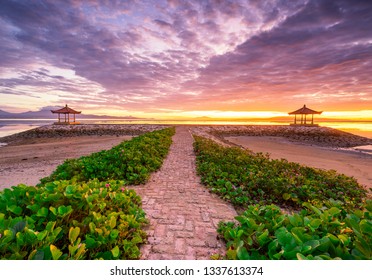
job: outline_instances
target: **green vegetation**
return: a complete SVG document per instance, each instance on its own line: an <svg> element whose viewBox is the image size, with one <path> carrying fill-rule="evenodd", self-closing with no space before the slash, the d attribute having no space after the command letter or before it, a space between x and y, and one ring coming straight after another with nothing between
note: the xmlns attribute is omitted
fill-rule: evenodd
<svg viewBox="0 0 372 280"><path fill-rule="evenodd" d="M69 181L59 181L48 183L41 187L34 187L22 185L18 185L11 190L7 189L0 193L0 253L2 259L60 259L137 259L140 253L137 245L144 242L145 233L141 228L146 221L145 214L141 208L141 198L132 190L125 189L121 181L100 182L96 180L92 180L87 183L76 183Z"/></svg>
<svg viewBox="0 0 372 280"><path fill-rule="evenodd" d="M284 259L288 260L295 259L315 260L344 259L351 260L372 259L372 201L369 201L365 209L346 212L340 204L335 203L319 208L308 203L304 203L305 208L298 213L290 215L283 214L278 206L273 205L263 206L255 205L250 207L241 215L236 218L238 225L232 222L220 223L218 231L227 242L228 249L225 258L230 259L268 259L275 260Z"/></svg>
<svg viewBox="0 0 372 280"><path fill-rule="evenodd" d="M101 181L114 179L115 180L124 180L126 184L138 184L145 183L149 177L151 172L155 171L160 168L163 160L167 154L170 146L172 142L171 138L175 131L173 127L144 134L134 138L129 141L125 141L109 150L95 153L88 156L84 156L77 159L71 159L67 160L62 164L48 177L42 179L40 183L52 182L58 180L69 180L73 178L80 183L92 179L97 179Z"/></svg>
<svg viewBox="0 0 372 280"><path fill-rule="evenodd" d="M0 192L0 259L41 259L45 260L84 259L138 259L140 255L139 245L143 243L146 236L142 228L147 221L144 212L141 207L141 198L132 190L128 190L124 185L144 183L148 178L150 173L160 168L171 144L171 137L174 133L174 128L170 128L145 134L122 143L110 150L92 154L88 156L66 161L49 177L42 179L38 187L28 186L22 184Z"/></svg>
<svg viewBox="0 0 372 280"><path fill-rule="evenodd" d="M361 206L366 192L357 182L354 178L339 174L334 171L326 171L305 166L284 160L272 160L267 155L257 154L235 147L223 147L210 140L196 136L194 145L197 156L197 170L202 180L211 190L237 206L244 206L257 203L265 205L273 203L280 205L297 209L302 208L302 202L321 203L330 199L339 200L344 203L344 207L351 208Z"/></svg>
<svg viewBox="0 0 372 280"><path fill-rule="evenodd" d="M334 171L326 171L303 166L283 160L271 160L267 155L257 154L235 147L223 147L210 140L195 136L194 146L197 156L197 169L203 183L224 199L234 204L239 210L247 209L235 219L239 223L231 222L220 223L218 231L227 242L227 250L226 259L368 259L372 259L372 208L371 201L365 201L366 191L352 178L338 174ZM288 208L299 212L294 214L283 214L279 206Z"/></svg>

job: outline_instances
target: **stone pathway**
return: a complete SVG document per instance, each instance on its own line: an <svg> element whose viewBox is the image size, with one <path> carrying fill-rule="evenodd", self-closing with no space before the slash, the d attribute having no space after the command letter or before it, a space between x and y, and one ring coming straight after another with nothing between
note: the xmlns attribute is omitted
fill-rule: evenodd
<svg viewBox="0 0 372 280"><path fill-rule="evenodd" d="M147 184L134 188L142 198L144 209L150 222L146 229L148 236L148 243L141 247L142 259L154 260L201 259L210 259L210 256L217 253L222 254L226 251L223 241L217 239L217 226L220 220L232 220L237 215L233 207L208 191L205 187L200 184L200 178L196 175L195 156L193 149L193 139L187 127L180 126L176 128L176 133L173 137L173 142L168 155L159 171L153 174Z"/></svg>

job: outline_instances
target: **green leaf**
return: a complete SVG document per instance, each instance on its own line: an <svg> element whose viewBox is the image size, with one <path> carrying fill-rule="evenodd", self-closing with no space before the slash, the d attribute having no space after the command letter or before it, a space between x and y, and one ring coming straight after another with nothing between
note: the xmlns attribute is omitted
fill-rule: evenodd
<svg viewBox="0 0 372 280"><path fill-rule="evenodd" d="M8 207L7 205L7 210L13 213L18 216L20 216L22 212L22 208L16 205L12 205Z"/></svg>
<svg viewBox="0 0 372 280"><path fill-rule="evenodd" d="M237 258L240 260L249 260L250 258L249 254L247 250L244 246L239 246L237 250Z"/></svg>
<svg viewBox="0 0 372 280"><path fill-rule="evenodd" d="M80 233L80 228L78 227L71 227L69 231L69 239L72 244L74 244L74 243L79 235Z"/></svg>
<svg viewBox="0 0 372 280"><path fill-rule="evenodd" d="M371 221L369 221L365 219L363 219L359 224L359 225L361 232L366 234L370 236L372 236L372 225Z"/></svg>
<svg viewBox="0 0 372 280"><path fill-rule="evenodd" d="M341 211L340 209L336 207L333 207L329 209L328 212L333 216L338 215Z"/></svg>
<svg viewBox="0 0 372 280"><path fill-rule="evenodd" d="M316 229L322 224L322 220L320 219L315 219L311 220L310 224L311 228Z"/></svg>
<svg viewBox="0 0 372 280"><path fill-rule="evenodd" d="M349 237L345 234L339 234L341 235L337 235L337 236L342 243L346 246L348 246L350 243L350 237Z"/></svg>
<svg viewBox="0 0 372 280"><path fill-rule="evenodd" d="M312 251L316 249L316 248L320 246L320 244L319 240L310 240L306 242L302 245L310 247L311 252Z"/></svg>
<svg viewBox="0 0 372 280"><path fill-rule="evenodd" d="M36 216L41 217L47 217L48 215L48 209L44 207L42 207L42 208L38 210Z"/></svg>
<svg viewBox="0 0 372 280"><path fill-rule="evenodd" d="M300 245L306 242L306 238L304 234L304 228L302 227L293 227L291 231L292 235L295 239L297 244Z"/></svg>
<svg viewBox="0 0 372 280"><path fill-rule="evenodd" d="M54 207L50 206L49 209L56 217L57 215L57 209Z"/></svg>
<svg viewBox="0 0 372 280"><path fill-rule="evenodd" d="M309 259L300 253L297 253L296 256L298 260L307 260Z"/></svg>
<svg viewBox="0 0 372 280"><path fill-rule="evenodd" d="M372 245L365 240L361 239L358 240L354 242L355 248L361 252L366 259L371 259L372 255Z"/></svg>
<svg viewBox="0 0 372 280"><path fill-rule="evenodd" d="M48 222L46 226L46 230L49 232L52 232L56 224L56 223L55 221L51 221L49 222Z"/></svg>
<svg viewBox="0 0 372 280"><path fill-rule="evenodd" d="M361 230L359 224L359 220L361 220L354 215L347 215L347 218L345 220L346 223L354 232L359 233L360 233Z"/></svg>
<svg viewBox="0 0 372 280"><path fill-rule="evenodd" d="M284 193L282 196L284 200L289 200L291 197L291 195L287 193Z"/></svg>
<svg viewBox="0 0 372 280"><path fill-rule="evenodd" d="M62 252L54 245L50 245L50 249L52 256L53 260L57 260L62 256Z"/></svg>
<svg viewBox="0 0 372 280"><path fill-rule="evenodd" d="M257 237L257 239L259 243L260 247L261 246L265 245L269 240L270 242L270 238L268 238L269 234L269 233L268 229L265 229L265 230L262 234Z"/></svg>
<svg viewBox="0 0 372 280"><path fill-rule="evenodd" d="M96 240L90 237L87 237L86 240L85 239L87 249L92 249L96 247L97 243L98 242L94 241Z"/></svg>
<svg viewBox="0 0 372 280"><path fill-rule="evenodd" d="M120 251L118 246L115 246L111 251L114 258L118 258L120 253Z"/></svg>
<svg viewBox="0 0 372 280"><path fill-rule="evenodd" d="M340 241L337 237L330 233L326 233L328 234L326 235L330 240L334 246L338 246L340 242Z"/></svg>
<svg viewBox="0 0 372 280"><path fill-rule="evenodd" d="M66 187L65 192L65 193L67 196L72 195L75 193L75 187L71 185L70 185Z"/></svg>
<svg viewBox="0 0 372 280"><path fill-rule="evenodd" d="M110 221L110 226L113 230L116 226L116 217L115 216L111 216Z"/></svg>
<svg viewBox="0 0 372 280"><path fill-rule="evenodd" d="M37 239L40 241L41 241L47 236L48 232L49 231L45 230L43 231L38 233L37 235Z"/></svg>
<svg viewBox="0 0 372 280"><path fill-rule="evenodd" d="M289 215L288 218L291 224L295 227L303 226L303 221L301 217L297 214L292 214L294 215Z"/></svg>
<svg viewBox="0 0 372 280"><path fill-rule="evenodd" d="M96 226L92 221L91 223L90 221L89 226L90 233L94 233L96 228Z"/></svg>
<svg viewBox="0 0 372 280"><path fill-rule="evenodd" d="M61 205L63 206L59 206L58 209L58 214L63 217L67 216L69 214L73 211L71 206L70 205L66 207L67 206Z"/></svg>
<svg viewBox="0 0 372 280"><path fill-rule="evenodd" d="M75 259L81 259L81 258L86 251L85 248L86 244L81 244L79 248L78 246L78 250L75 255Z"/></svg>
<svg viewBox="0 0 372 280"><path fill-rule="evenodd" d="M116 239L118 236L119 235L119 231L115 229L111 231L110 234L110 238L112 239Z"/></svg>
<svg viewBox="0 0 372 280"><path fill-rule="evenodd" d="M304 205L303 206L309 209L310 210L311 210L315 213L320 216L322 213L322 211L316 207L311 204L307 202L306 202L302 204Z"/></svg>
<svg viewBox="0 0 372 280"><path fill-rule="evenodd" d="M35 213L40 209L40 206L37 204L31 204L33 205L29 205L25 208L31 209L30 210Z"/></svg>
<svg viewBox="0 0 372 280"><path fill-rule="evenodd" d="M282 244L280 245L284 246L292 241L293 237L292 236L285 227L281 227L275 232L275 236L277 237L279 244Z"/></svg>

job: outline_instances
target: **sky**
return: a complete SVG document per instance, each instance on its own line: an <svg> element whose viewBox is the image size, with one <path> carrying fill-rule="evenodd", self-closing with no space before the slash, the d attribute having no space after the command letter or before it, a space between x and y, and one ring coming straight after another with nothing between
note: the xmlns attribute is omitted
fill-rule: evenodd
<svg viewBox="0 0 372 280"><path fill-rule="evenodd" d="M326 116L362 118L372 118L372 0L270 0L266 1L256 0L207 0L203 1L163 0L144 1L94 0L85 1L69 0L0 0L0 109L11 112L21 112L68 104L73 108L91 114L130 115L138 117L173 118L215 117L234 118L280 116L306 105L315 110L324 111Z"/></svg>

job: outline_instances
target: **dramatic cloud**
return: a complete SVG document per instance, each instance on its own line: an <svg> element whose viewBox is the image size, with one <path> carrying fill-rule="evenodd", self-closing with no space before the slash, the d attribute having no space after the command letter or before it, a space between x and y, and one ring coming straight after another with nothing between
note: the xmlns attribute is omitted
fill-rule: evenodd
<svg viewBox="0 0 372 280"><path fill-rule="evenodd" d="M322 109L370 109L372 101L372 88L370 76L372 72L372 1L342 0L338 1L312 0L287 1L281 0L261 1L257 0L225 1L210 0L200 1L173 0L151 1L51 1L17 1L3 0L0 7L0 100L4 107L15 107L21 97L25 100L19 107L34 109L46 106L68 103L80 107L82 100L87 108L99 110L103 108L145 113L220 110L290 110L304 103L314 104Z"/></svg>

